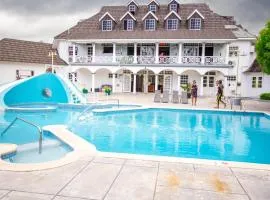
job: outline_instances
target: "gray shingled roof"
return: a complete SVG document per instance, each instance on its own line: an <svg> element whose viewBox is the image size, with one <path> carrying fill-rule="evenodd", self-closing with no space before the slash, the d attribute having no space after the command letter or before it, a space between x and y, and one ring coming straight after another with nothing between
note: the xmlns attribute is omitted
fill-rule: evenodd
<svg viewBox="0 0 270 200"><path fill-rule="evenodd" d="M257 60L258 59L255 59L251 66L250 66L248 70L244 71L247 72L256 72L254 73L262 72L261 67Z"/></svg>
<svg viewBox="0 0 270 200"><path fill-rule="evenodd" d="M169 31L164 28L164 18L169 12L168 5L160 5L159 9L156 15L159 19L159 22L156 31L144 31L142 19L148 11L147 6L143 5L139 6L138 12L134 15L137 20L136 27L134 31L124 31L120 29L121 25L120 18L125 14L127 10L127 6L103 6L100 12L86 20L79 22L78 24L55 37L55 39L237 39L230 29L225 29L224 25L236 24L232 17L221 16L215 13L210 9L208 5L204 4L180 4L180 9L178 13L182 19L180 29L176 31ZM187 25L187 17L196 9L205 17L203 30L198 31L188 30ZM105 12L109 12L116 20L117 24L114 30L109 32L101 32L99 25L99 19Z"/></svg>
<svg viewBox="0 0 270 200"><path fill-rule="evenodd" d="M1 40L0 41L0 61L6 61L15 62L28 63L47 64L51 64L51 57L48 56L50 50L52 50L52 44L44 43L40 42L36 42L19 40L5 38ZM59 65L66 65L65 61L64 61L58 56L56 56L55 59L54 64Z"/></svg>

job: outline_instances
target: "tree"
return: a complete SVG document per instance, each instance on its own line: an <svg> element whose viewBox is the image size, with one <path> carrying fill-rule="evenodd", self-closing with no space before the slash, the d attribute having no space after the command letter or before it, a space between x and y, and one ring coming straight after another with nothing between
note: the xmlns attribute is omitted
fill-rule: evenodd
<svg viewBox="0 0 270 200"><path fill-rule="evenodd" d="M261 66L262 67L262 71L266 73L266 74L270 74L270 21L268 21L265 28L262 30L261 31L257 40L256 45L257 60L258 62Z"/></svg>

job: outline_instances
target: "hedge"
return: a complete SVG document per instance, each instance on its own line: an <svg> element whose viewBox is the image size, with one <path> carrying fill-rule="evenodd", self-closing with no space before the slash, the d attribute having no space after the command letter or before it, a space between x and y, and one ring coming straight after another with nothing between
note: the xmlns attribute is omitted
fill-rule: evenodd
<svg viewBox="0 0 270 200"><path fill-rule="evenodd" d="M264 93L260 95L260 99L263 100L270 100L270 93Z"/></svg>

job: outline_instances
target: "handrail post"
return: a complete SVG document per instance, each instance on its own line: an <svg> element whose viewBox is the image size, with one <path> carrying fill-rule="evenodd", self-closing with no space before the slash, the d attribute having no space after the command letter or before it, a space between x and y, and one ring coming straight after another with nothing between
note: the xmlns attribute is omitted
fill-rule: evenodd
<svg viewBox="0 0 270 200"><path fill-rule="evenodd" d="M40 133L39 140L39 154L43 153L42 152L42 145L43 135L43 131L41 130L39 130L39 135Z"/></svg>

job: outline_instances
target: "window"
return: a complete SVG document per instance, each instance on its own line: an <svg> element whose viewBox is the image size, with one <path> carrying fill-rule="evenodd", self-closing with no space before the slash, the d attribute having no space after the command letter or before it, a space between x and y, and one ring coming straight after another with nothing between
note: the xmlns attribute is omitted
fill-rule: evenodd
<svg viewBox="0 0 270 200"><path fill-rule="evenodd" d="M134 5L129 5L129 12L133 14L134 15L136 11L136 6Z"/></svg>
<svg viewBox="0 0 270 200"><path fill-rule="evenodd" d="M103 20L102 23L102 31L112 31L112 20Z"/></svg>
<svg viewBox="0 0 270 200"><path fill-rule="evenodd" d="M188 84L188 75L181 75L180 79L180 83L181 85L185 85Z"/></svg>
<svg viewBox="0 0 270 200"><path fill-rule="evenodd" d="M227 79L229 81L236 81L236 76L228 76Z"/></svg>
<svg viewBox="0 0 270 200"><path fill-rule="evenodd" d="M191 18L190 21L190 29L193 30L200 30L201 28L201 19L199 18Z"/></svg>
<svg viewBox="0 0 270 200"><path fill-rule="evenodd" d="M146 19L145 22L145 29L148 30L155 30L155 19Z"/></svg>
<svg viewBox="0 0 270 200"><path fill-rule="evenodd" d="M149 11L153 11L151 12L156 13L157 9L157 6L155 5L150 5L149 7Z"/></svg>
<svg viewBox="0 0 270 200"><path fill-rule="evenodd" d="M93 54L93 47L92 46L88 46L87 50L87 54L88 56L92 56Z"/></svg>
<svg viewBox="0 0 270 200"><path fill-rule="evenodd" d="M203 79L203 87L207 87L207 76L204 76Z"/></svg>
<svg viewBox="0 0 270 200"><path fill-rule="evenodd" d="M262 77L252 77L252 88L262 88Z"/></svg>
<svg viewBox="0 0 270 200"><path fill-rule="evenodd" d="M68 48L69 54L69 56L73 56L73 46L69 46ZM77 57L78 53L78 48L79 47L75 46L75 54Z"/></svg>
<svg viewBox="0 0 270 200"><path fill-rule="evenodd" d="M170 11L174 11L177 12L178 10L177 11L178 5L176 4L171 4L170 7Z"/></svg>
<svg viewBox="0 0 270 200"><path fill-rule="evenodd" d="M239 48L238 46L230 46L229 49L229 55L230 57L237 56L238 56Z"/></svg>
<svg viewBox="0 0 270 200"><path fill-rule="evenodd" d="M210 75L209 80L209 87L214 87L214 77L211 77Z"/></svg>
<svg viewBox="0 0 270 200"><path fill-rule="evenodd" d="M34 71L32 70L16 70L16 80L18 80L34 76Z"/></svg>
<svg viewBox="0 0 270 200"><path fill-rule="evenodd" d="M104 45L103 48L103 53L105 54L109 53L113 53L113 46L111 45Z"/></svg>
<svg viewBox="0 0 270 200"><path fill-rule="evenodd" d="M124 20L124 30L131 31L133 30L133 25L134 23L132 19L126 19L128 20Z"/></svg>
<svg viewBox="0 0 270 200"><path fill-rule="evenodd" d="M77 72L71 72L73 73L68 73L68 77L71 82L77 82Z"/></svg>
<svg viewBox="0 0 270 200"><path fill-rule="evenodd" d="M108 77L111 78L113 78L113 74L111 73L109 73ZM118 74L115 74L115 78L118 78Z"/></svg>
<svg viewBox="0 0 270 200"><path fill-rule="evenodd" d="M167 22L167 29L170 30L177 30L178 22L178 20L176 19L168 19Z"/></svg>

